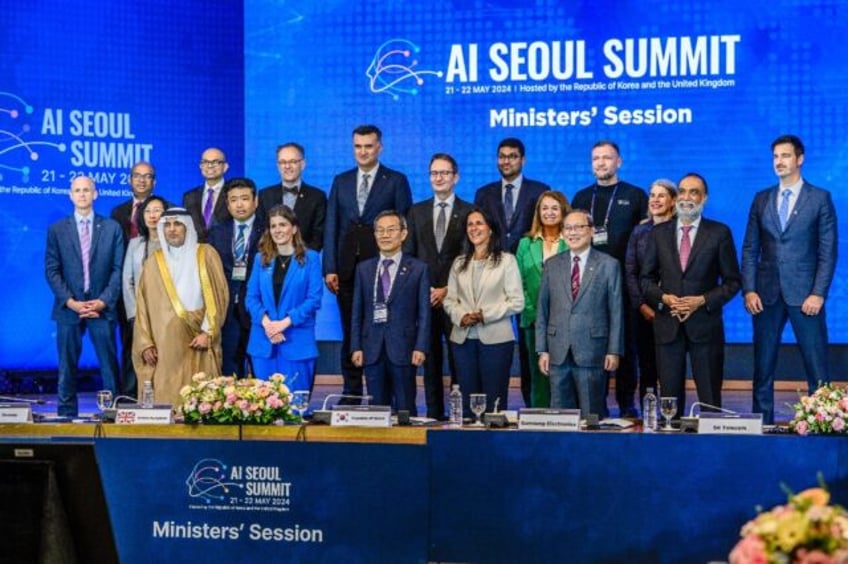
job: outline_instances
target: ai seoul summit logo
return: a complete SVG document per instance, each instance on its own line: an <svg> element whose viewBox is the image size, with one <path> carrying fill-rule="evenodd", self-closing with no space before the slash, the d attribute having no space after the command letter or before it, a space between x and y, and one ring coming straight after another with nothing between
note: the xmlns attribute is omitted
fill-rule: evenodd
<svg viewBox="0 0 848 564"><path fill-rule="evenodd" d="M185 480L188 495L192 502L188 505L191 509L231 511L289 512L291 507L292 482L284 481L280 466L228 465L219 459L203 458L196 463Z"/></svg>
<svg viewBox="0 0 848 564"><path fill-rule="evenodd" d="M443 77L443 71L419 69L417 57L421 50L420 46L407 39L390 39L379 46L365 73L369 81L369 87L372 93L389 95L395 100L399 99L402 94L411 95L417 95L420 89L425 83L425 76Z"/></svg>

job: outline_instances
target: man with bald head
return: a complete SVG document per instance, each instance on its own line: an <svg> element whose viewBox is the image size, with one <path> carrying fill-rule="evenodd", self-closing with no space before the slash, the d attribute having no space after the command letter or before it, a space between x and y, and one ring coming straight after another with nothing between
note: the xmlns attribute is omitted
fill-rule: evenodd
<svg viewBox="0 0 848 564"><path fill-rule="evenodd" d="M138 286L137 307L132 353L134 366L140 381L152 381L155 401L174 404L180 401L179 390L190 382L193 375L201 371L214 376L221 375L221 328L226 315L229 298L229 289L218 253L209 245L197 242L197 235L188 211L182 208L169 208L161 217L157 227L161 247L146 260Z"/></svg>
<svg viewBox="0 0 848 564"><path fill-rule="evenodd" d="M182 201L183 206L191 215L199 241L206 242L208 230L213 223L226 221L231 218L226 202L226 197L222 197L225 181L224 176L229 167L225 155L221 149L212 147L203 151L199 163L200 171L204 179L204 183L184 193Z"/></svg>
<svg viewBox="0 0 848 564"><path fill-rule="evenodd" d="M76 417L78 413L76 387L77 373L83 334L88 332L98 358L104 388L117 393L118 364L116 356L115 327L118 298L121 293L121 271L124 247L121 228L115 221L94 213L93 206L97 193L94 181L87 176L76 176L71 183L70 198L74 206L74 213L49 226L45 259L45 275L55 298L51 317L57 322L58 369L58 416Z"/></svg>

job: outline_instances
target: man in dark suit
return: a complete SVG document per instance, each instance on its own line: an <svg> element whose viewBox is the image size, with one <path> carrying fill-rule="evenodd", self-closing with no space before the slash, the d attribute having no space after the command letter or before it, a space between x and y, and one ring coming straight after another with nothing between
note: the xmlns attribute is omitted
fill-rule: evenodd
<svg viewBox="0 0 848 564"><path fill-rule="evenodd" d="M132 198L120 204L111 210L111 218L120 224L124 235L124 252L130 240L139 235L138 226L139 222L143 222L143 218L138 215L139 206L153 193L156 183L156 172L152 164L144 161L139 161L132 166L129 178L132 194ZM122 394L131 397L137 397L137 381L131 358L133 331L132 323L127 319L123 299L119 299L117 313L117 320L120 331L121 345L121 375L119 388Z"/></svg>
<svg viewBox="0 0 848 564"><path fill-rule="evenodd" d="M406 214L411 204L411 190L406 176L383 165L378 160L382 149L380 129L373 125L362 125L353 130L353 146L357 167L338 175L334 179L329 196L324 238L323 271L327 288L337 296L340 312L343 335L341 351L341 363L344 382L343 395L362 396L362 369L353 365L351 359L350 339L355 269L358 263L378 255L373 230L373 223L379 213L388 210L394 210L402 215ZM358 399L344 398L340 403L359 403Z"/></svg>
<svg viewBox="0 0 848 564"><path fill-rule="evenodd" d="M208 242L219 254L228 284L230 293L228 311L221 331L222 345L222 374L243 377L250 371L246 371L247 345L251 324L245 301L247 282L264 228L263 222L256 213L258 203L255 183L250 178L235 178L226 182L222 196L226 201L231 219L213 224L208 233Z"/></svg>
<svg viewBox="0 0 848 564"><path fill-rule="evenodd" d="M572 207L589 210L594 222L593 248L611 255L618 260L623 277L625 270L626 247L632 231L647 215L648 196L643 189L620 180L618 171L622 164L619 148L613 141L601 140L594 144L591 153L592 170L596 179L595 183L577 192L572 201ZM629 302L629 295L625 292L624 316L625 350L615 375L616 383L616 400L622 417L634 417L639 414L633 402L637 384L637 351L634 337L635 311Z"/></svg>
<svg viewBox="0 0 848 564"><path fill-rule="evenodd" d="M742 251L743 292L747 311L753 316L754 344L753 411L764 413L764 423L774 423L773 389L778 349L787 319L791 323L803 359L810 393L830 379L827 354L828 337L825 313L825 303L834 274L837 257L837 219L830 193L803 181L800 170L804 160L804 145L796 135L783 135L772 143L774 169L780 184L757 193L751 206Z"/></svg>
<svg viewBox="0 0 848 564"><path fill-rule="evenodd" d="M407 235L406 220L397 212L389 210L379 214L376 219L374 232L380 255L357 264L351 328L351 360L355 366L364 368L368 391L376 405L394 405L399 410L406 410L413 416L417 415L415 398L416 392L415 371L425 361L430 339L430 284L427 264L402 252L402 244Z"/></svg>
<svg viewBox="0 0 848 564"><path fill-rule="evenodd" d="M522 141L516 138L506 138L499 143L497 151L497 165L502 179L482 186L476 191L474 204L485 209L498 225L502 234L502 250L515 254L520 240L531 228L537 200L544 191L551 190L547 184L523 177L523 167L526 162L525 147ZM526 407L531 405L531 383L530 360L523 328L518 327L519 335L518 343L522 398Z"/></svg>
<svg viewBox="0 0 848 564"><path fill-rule="evenodd" d="M542 373L549 376L551 389L551 407L566 408L580 408L582 418L594 413L602 417L607 416L605 371L615 370L623 350L622 305L622 279L617 262L606 254L592 249L592 218L585 210L574 210L565 217L564 228L568 251L553 256L546 262L540 287L535 330L539 367Z"/></svg>
<svg viewBox="0 0 848 564"><path fill-rule="evenodd" d="M720 408L725 341L722 308L739 290L741 279L732 234L728 225L701 217L708 192L706 180L696 173L688 173L678 182L677 219L655 226L649 236L641 278L642 288L646 302L656 311L654 326L660 384L662 396L678 397L678 418L685 410L686 356L688 352L699 401Z"/></svg>
<svg viewBox="0 0 848 564"><path fill-rule="evenodd" d="M206 242L208 229L216 222L223 222L230 219L226 199L222 195L225 182L224 175L229 167L224 152L217 148L208 148L202 153L199 167L204 180L203 184L185 192L182 199L182 206L190 212L198 237L198 242Z"/></svg>
<svg viewBox="0 0 848 564"><path fill-rule="evenodd" d="M427 417L439 420L445 420L443 373L444 351L447 347L450 375L455 380L455 369L452 349L444 345L449 339L453 324L441 305L447 293L448 277L453 260L459 255L465 236L465 219L472 206L455 195L454 189L459 179L458 165L452 156L444 153L438 153L432 156L430 163L430 181L434 197L412 206L408 214L408 235L404 243L404 252L426 262L429 268L431 317L430 330L430 351L423 370Z"/></svg>
<svg viewBox="0 0 848 564"><path fill-rule="evenodd" d="M306 246L316 251L322 251L327 203L327 197L323 190L302 182L302 173L306 166L305 153L303 146L291 141L278 146L276 152L277 166L281 179L280 183L264 188L259 192L259 217L265 217L267 211L277 205L283 204L293 210L300 225L300 233Z"/></svg>
<svg viewBox="0 0 848 564"><path fill-rule="evenodd" d="M93 203L97 196L94 180L85 176L76 176L71 183L70 198L74 205L74 214L55 223L49 227L45 259L45 270L47 281L55 297L52 315L57 324L58 369L58 415L72 417L78 416L77 385L77 373L83 335L87 329L98 359L104 388L116 393L118 373L115 337L116 309L121 290L121 275L124 245L120 225L114 221L94 213Z"/></svg>

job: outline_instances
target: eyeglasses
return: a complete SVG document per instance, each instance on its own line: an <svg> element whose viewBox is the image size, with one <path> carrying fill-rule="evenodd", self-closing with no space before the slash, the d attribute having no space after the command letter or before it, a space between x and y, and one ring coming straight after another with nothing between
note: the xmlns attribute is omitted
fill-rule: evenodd
<svg viewBox="0 0 848 564"><path fill-rule="evenodd" d="M375 228L374 233L379 236L386 235L393 235L403 230L399 227L393 227L383 228Z"/></svg>
<svg viewBox="0 0 848 564"><path fill-rule="evenodd" d="M153 174L149 173L136 173L134 172L130 174L133 179L138 179L151 180L156 177Z"/></svg>
<svg viewBox="0 0 848 564"><path fill-rule="evenodd" d="M301 158L299 159L283 160L279 160L277 161L278 165L283 166L294 166L298 164L304 160Z"/></svg>
<svg viewBox="0 0 848 564"><path fill-rule="evenodd" d="M215 167L222 166L226 162L222 160L207 160L205 159L200 161L200 166L210 166Z"/></svg>
<svg viewBox="0 0 848 564"><path fill-rule="evenodd" d="M520 159L521 157L522 156L517 153L512 153L508 154L498 154L498 160L501 161L515 161Z"/></svg>
<svg viewBox="0 0 848 564"><path fill-rule="evenodd" d="M429 172L430 178L437 178L439 177L444 178L448 178L452 176L456 172L449 170L434 170Z"/></svg>
<svg viewBox="0 0 848 564"><path fill-rule="evenodd" d="M581 225L564 225L563 227L563 231L567 233L574 232L578 232L583 230L588 227L591 227L587 224L583 224Z"/></svg>

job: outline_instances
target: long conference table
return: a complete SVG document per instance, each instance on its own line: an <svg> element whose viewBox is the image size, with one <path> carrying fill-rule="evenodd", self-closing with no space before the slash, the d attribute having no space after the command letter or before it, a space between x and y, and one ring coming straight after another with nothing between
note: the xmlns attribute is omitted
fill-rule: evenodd
<svg viewBox="0 0 848 564"><path fill-rule="evenodd" d="M756 506L767 508L786 501L781 483L796 491L818 484L819 476L827 482L837 503L848 503L848 441L838 437L730 436L599 431L570 433L411 427L383 429L318 426L168 426L68 424L0 424L0 468L14 464L10 452L32 450L32 459L49 458L59 477L57 485L72 525L103 542L112 534L115 561L130 562L201 560L212 562L278 561L293 562L705 562L726 560L742 525L756 514ZM96 471L74 476L82 467L61 453L76 449L92 451L102 484L105 523L96 523L98 492L80 493ZM1 491L23 495L4 471L0 476ZM83 498L81 515L71 498Z"/></svg>

